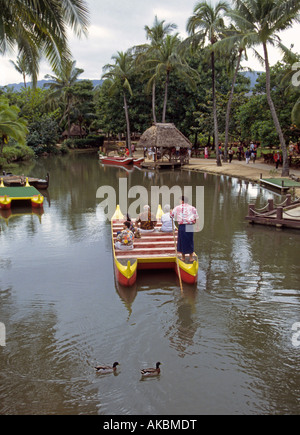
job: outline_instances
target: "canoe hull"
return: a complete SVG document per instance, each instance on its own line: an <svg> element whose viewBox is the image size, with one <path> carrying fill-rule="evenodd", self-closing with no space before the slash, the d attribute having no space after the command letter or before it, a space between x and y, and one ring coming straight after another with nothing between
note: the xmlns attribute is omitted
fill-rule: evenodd
<svg viewBox="0 0 300 435"><path fill-rule="evenodd" d="M7 197L6 198L4 197L0 197L0 209L3 210L9 210L11 207L11 199Z"/></svg>
<svg viewBox="0 0 300 435"><path fill-rule="evenodd" d="M127 158L109 157L103 157L99 160L104 164L114 165L123 166L131 165L133 162L133 158Z"/></svg>

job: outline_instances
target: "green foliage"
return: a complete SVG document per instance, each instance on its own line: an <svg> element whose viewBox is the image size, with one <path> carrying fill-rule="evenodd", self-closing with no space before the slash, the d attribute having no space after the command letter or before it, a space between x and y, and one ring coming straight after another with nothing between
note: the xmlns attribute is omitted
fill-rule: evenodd
<svg viewBox="0 0 300 435"><path fill-rule="evenodd" d="M54 146L57 142L59 137L58 130L58 126L57 122L50 117L45 115L33 122L29 126L29 133L27 137L27 145L31 147L36 154L40 154L44 152L54 152Z"/></svg>
<svg viewBox="0 0 300 435"><path fill-rule="evenodd" d="M90 135L85 138L81 139L67 139L63 142L63 146L64 146L71 149L75 149L94 148L98 148L103 145L104 140L104 136L103 136Z"/></svg>
<svg viewBox="0 0 300 435"><path fill-rule="evenodd" d="M5 159L6 163L9 163L19 161L24 161L32 159L34 156L34 151L30 148L27 146L16 145L14 146L5 146L3 149L3 158Z"/></svg>

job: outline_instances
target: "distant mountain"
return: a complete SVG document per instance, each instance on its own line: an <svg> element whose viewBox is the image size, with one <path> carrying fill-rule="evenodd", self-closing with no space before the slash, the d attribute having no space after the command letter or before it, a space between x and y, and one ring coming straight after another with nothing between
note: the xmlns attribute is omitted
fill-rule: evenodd
<svg viewBox="0 0 300 435"><path fill-rule="evenodd" d="M253 89L256 83L257 79L262 72L256 71L251 72L249 71L246 71L242 72L243 75L250 79L251 82L250 87L251 91Z"/></svg>
<svg viewBox="0 0 300 435"><path fill-rule="evenodd" d="M15 90L13 91L19 92L24 85L24 83L22 82L20 83L14 83L7 85L5 85L9 88L13 88ZM39 88L43 88L44 84L51 81L52 80L39 80L37 83L37 87ZM103 81L104 80L91 80L93 83L94 87L99 86L97 85L102 85ZM32 86L32 82L29 82L26 84L28 88ZM84 79L80 79L79 81L86 80ZM0 88L1 88L5 86L0 86Z"/></svg>

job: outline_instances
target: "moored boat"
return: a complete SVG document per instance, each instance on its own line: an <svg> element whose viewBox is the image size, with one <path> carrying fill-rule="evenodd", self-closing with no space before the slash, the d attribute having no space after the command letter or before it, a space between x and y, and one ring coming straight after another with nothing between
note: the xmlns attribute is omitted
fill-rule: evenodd
<svg viewBox="0 0 300 435"><path fill-rule="evenodd" d="M22 175L14 175L10 173L6 174L4 171L4 174L0 176L3 181L4 186L9 187L17 187L24 186L28 183L32 186L38 189L44 190L48 189L49 185L49 173L47 173L47 175L45 179L41 179L37 178L29 177Z"/></svg>
<svg viewBox="0 0 300 435"><path fill-rule="evenodd" d="M135 165L139 165L144 162L144 158L142 157L138 158L134 158L133 160L133 164Z"/></svg>
<svg viewBox="0 0 300 435"><path fill-rule="evenodd" d="M115 243L118 231L122 231L124 218L118 206L114 215L111 221L112 245L114 260L114 268L117 281L123 286L130 287L136 282L138 270L152 270L171 269L180 274L182 282L194 285L197 281L199 264L197 255L195 253L193 262L184 261L177 257L173 233L165 233L159 231L160 224L157 224L157 230L147 233L143 233L140 239L135 238L134 243L134 248L131 250L119 250L115 248ZM178 261L179 268L176 266Z"/></svg>
<svg viewBox="0 0 300 435"><path fill-rule="evenodd" d="M117 165L131 165L133 162L133 158L129 157L122 157L110 156L112 157L106 156L101 156L99 157L100 161L104 164Z"/></svg>

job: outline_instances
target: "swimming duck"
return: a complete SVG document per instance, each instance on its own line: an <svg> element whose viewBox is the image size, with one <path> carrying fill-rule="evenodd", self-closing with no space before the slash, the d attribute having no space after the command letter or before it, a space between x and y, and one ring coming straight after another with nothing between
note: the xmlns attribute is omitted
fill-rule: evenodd
<svg viewBox="0 0 300 435"><path fill-rule="evenodd" d="M117 365L119 365L119 363L114 361L113 366L96 366L95 368L98 374L99 373L105 374L109 373L113 373L116 372L117 368Z"/></svg>
<svg viewBox="0 0 300 435"><path fill-rule="evenodd" d="M156 363L156 368L151 368L141 369L141 375L145 377L156 376L160 374L160 368L158 367L162 364L159 362Z"/></svg>

